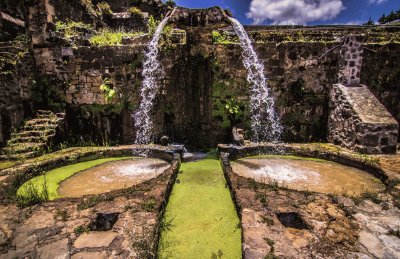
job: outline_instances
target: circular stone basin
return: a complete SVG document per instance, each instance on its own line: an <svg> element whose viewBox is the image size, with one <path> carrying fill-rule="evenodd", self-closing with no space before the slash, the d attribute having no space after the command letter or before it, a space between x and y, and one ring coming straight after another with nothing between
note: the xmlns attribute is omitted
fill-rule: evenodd
<svg viewBox="0 0 400 259"><path fill-rule="evenodd" d="M298 190L305 190L323 193L339 194L344 194L356 196L366 192L373 192L375 193L383 191L385 187L378 179L366 172L355 168L323 160L294 157L287 158L276 156L267 156L269 157L251 158L245 158L232 162L232 168L235 173L246 178L251 178L259 182L266 183L277 182L279 185Z"/></svg>
<svg viewBox="0 0 400 259"><path fill-rule="evenodd" d="M110 162L93 167L77 173L61 182L57 191L60 197L78 197L91 194L98 194L107 192L132 186L153 178L164 172L170 165L169 163L161 159L147 158L137 158L135 159L129 159Z"/></svg>

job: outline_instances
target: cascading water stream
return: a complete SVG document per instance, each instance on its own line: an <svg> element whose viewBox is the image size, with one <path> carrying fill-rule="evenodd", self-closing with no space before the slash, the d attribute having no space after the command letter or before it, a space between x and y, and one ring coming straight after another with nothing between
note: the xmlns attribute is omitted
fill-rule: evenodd
<svg viewBox="0 0 400 259"><path fill-rule="evenodd" d="M242 49L243 63L244 66L247 70L247 80L250 85L250 97L251 119L251 127L253 135L253 141L258 142L263 141L278 142L280 139L282 128L279 118L275 112L275 106L273 97L270 95L267 83L267 79L264 74L264 65L259 59L251 44L251 40L240 22L233 18L229 17L236 34L238 35Z"/></svg>
<svg viewBox="0 0 400 259"><path fill-rule="evenodd" d="M158 81L163 74L163 71L160 63L157 59L158 53L158 43L162 33L163 29L174 12L175 8L171 13L164 18L157 27L152 39L149 44L147 51L144 56L142 77L143 75L143 82L140 95L142 99L139 108L133 116L136 129L137 129L135 143L138 144L147 144L151 142L152 138L152 124L151 111L154 105L154 100L159 90L160 85Z"/></svg>

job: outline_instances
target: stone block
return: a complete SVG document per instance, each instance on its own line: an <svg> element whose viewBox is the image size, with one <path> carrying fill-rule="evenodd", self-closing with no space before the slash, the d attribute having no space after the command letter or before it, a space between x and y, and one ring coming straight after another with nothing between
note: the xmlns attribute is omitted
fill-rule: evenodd
<svg viewBox="0 0 400 259"><path fill-rule="evenodd" d="M386 109L370 91L366 86L360 85L360 87L348 87L338 84L333 86L330 96L330 114L328 122L328 141L357 151L363 153L395 153L399 126L397 122Z"/></svg>

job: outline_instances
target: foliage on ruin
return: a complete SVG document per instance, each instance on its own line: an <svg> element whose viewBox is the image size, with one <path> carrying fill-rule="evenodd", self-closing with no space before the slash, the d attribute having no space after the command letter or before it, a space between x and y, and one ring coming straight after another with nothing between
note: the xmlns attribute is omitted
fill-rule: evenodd
<svg viewBox="0 0 400 259"><path fill-rule="evenodd" d="M25 57L29 52L27 46L27 44L28 40L26 35L24 34L19 34L14 38L13 43L14 46L20 50L16 53L6 52L1 53L0 58L0 76L3 75L7 75L12 76L15 72L16 67Z"/></svg>
<svg viewBox="0 0 400 259"><path fill-rule="evenodd" d="M109 102L110 102L114 99L116 92L115 90L110 83L110 80L107 78L105 78L100 86L100 89L102 92L106 101Z"/></svg>
<svg viewBox="0 0 400 259"><path fill-rule="evenodd" d="M99 10L100 10L102 14L107 15L112 15L113 13L113 12L109 4L110 3L108 3L104 1L103 1L99 3L98 2L97 6Z"/></svg>
<svg viewBox="0 0 400 259"><path fill-rule="evenodd" d="M154 34L156 30L158 25L159 25L160 21L157 20L153 17L155 16L150 15L147 25L148 27L148 33L149 35L153 35Z"/></svg>
<svg viewBox="0 0 400 259"><path fill-rule="evenodd" d="M123 30L113 30L106 28L97 32L96 34L89 38L89 42L94 45L100 46L104 46L121 45L124 37L135 37L140 35L144 33L140 32L127 32Z"/></svg>
<svg viewBox="0 0 400 259"><path fill-rule="evenodd" d="M212 31L212 43L215 44L232 44L233 42L223 31L222 33L218 31Z"/></svg>
<svg viewBox="0 0 400 259"><path fill-rule="evenodd" d="M68 19L64 22L65 21L57 21L56 24L55 31L63 34L66 38L70 39L70 38L82 36L83 33L82 30L87 30L91 31L95 29L93 27L91 24L87 24L83 22L81 22L73 21Z"/></svg>
<svg viewBox="0 0 400 259"><path fill-rule="evenodd" d="M143 17L143 13L139 8L135 7L131 7L130 6L129 11L133 17L134 16Z"/></svg>

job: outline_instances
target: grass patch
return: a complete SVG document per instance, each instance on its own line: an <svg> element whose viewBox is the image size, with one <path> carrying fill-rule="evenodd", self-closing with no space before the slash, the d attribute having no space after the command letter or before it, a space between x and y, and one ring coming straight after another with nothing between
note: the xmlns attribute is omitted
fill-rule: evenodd
<svg viewBox="0 0 400 259"><path fill-rule="evenodd" d="M25 191L33 188L39 193L43 192L45 187L44 183L46 182L46 184L48 195L48 199L52 200L60 197L57 192L60 182L73 175L79 172L95 166L109 162L133 158L131 157L116 157L114 158L106 158L83 162L62 167L46 172L45 174L34 178L26 182L18 189L17 194L18 197L28 197L29 192Z"/></svg>
<svg viewBox="0 0 400 259"><path fill-rule="evenodd" d="M6 169L11 167L15 165L16 163L17 162L7 161L3 161L1 162L0 163L0 170Z"/></svg>
<svg viewBox="0 0 400 259"><path fill-rule="evenodd" d="M226 183L218 160L210 155L207 159L194 162L183 163L181 169L183 173L178 175L181 184L175 184L165 214L174 219L174 223L170 226L168 231L162 231L159 249L159 258L166 258L170 256L174 258L192 258L199 255L203 258L241 258L241 232L240 223L231 198L229 191L225 186Z"/></svg>
<svg viewBox="0 0 400 259"><path fill-rule="evenodd" d="M115 31L107 29L103 29L89 39L90 43L97 46L105 46L116 45L120 45L122 42L123 37L134 37L143 34L142 32L126 32L121 30L117 31Z"/></svg>

